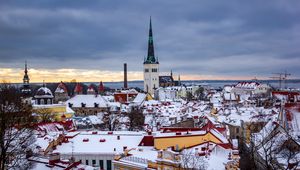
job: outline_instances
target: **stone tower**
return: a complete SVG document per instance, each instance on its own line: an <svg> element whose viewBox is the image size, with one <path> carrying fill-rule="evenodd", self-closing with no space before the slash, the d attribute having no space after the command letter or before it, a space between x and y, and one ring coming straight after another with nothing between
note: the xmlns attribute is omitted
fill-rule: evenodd
<svg viewBox="0 0 300 170"><path fill-rule="evenodd" d="M151 17L150 19L149 37L148 40L148 51L147 58L144 59L144 91L151 94L152 95L154 94L154 90L159 87L159 64L158 59L159 58L155 57L154 50L153 37L152 28Z"/></svg>

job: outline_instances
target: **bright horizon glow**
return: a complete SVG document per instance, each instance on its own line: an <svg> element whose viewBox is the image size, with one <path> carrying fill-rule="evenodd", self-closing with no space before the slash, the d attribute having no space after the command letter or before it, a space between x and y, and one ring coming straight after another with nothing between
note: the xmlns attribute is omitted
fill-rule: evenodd
<svg viewBox="0 0 300 170"><path fill-rule="evenodd" d="M108 82L119 82L123 81L123 71L114 71L98 70L76 69L29 69L28 72L31 83L39 83L44 81L47 82L58 82L62 81L65 82L69 82L76 79L76 82L101 82L99 81ZM180 80L250 80L256 78L253 76L229 76L207 75L201 75L187 74L185 75L180 75ZM0 81L3 81L13 83L22 83L23 81L24 70L20 69L6 68L0 68ZM143 80L143 73L140 71L128 71L128 81ZM173 76L175 80L178 80L178 74ZM263 77L256 77L258 79L267 79L269 78ZM161 75L166 75L169 73L161 73Z"/></svg>

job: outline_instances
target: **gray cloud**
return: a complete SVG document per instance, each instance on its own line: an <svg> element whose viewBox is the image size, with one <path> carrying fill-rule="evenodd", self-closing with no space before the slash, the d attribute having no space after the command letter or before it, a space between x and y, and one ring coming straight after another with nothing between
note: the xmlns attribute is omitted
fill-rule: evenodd
<svg viewBox="0 0 300 170"><path fill-rule="evenodd" d="M147 50L147 35L149 18L150 14L153 19L154 38L156 53L159 58L162 72L172 69L181 74L239 75L257 75L268 76L273 72L281 71L287 69L296 77L300 77L300 72L297 68L300 64L300 35L299 31L300 1L285 1L281 0L268 2L254 1L226 1L222 2L208 1L184 1L176 0L167 2L142 0L89 2L83 1L42 1L18 1L0 2L0 67L11 67L16 68L21 66L26 58L34 68L74 68L110 70L122 70L122 63L127 62L131 70L135 71L142 70L142 62Z"/></svg>

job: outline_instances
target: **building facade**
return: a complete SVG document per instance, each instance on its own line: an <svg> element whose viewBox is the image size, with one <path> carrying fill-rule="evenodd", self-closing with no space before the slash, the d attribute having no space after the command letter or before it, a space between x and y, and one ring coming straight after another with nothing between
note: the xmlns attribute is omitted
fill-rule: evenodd
<svg viewBox="0 0 300 170"><path fill-rule="evenodd" d="M61 82L60 82L57 87L54 93L54 103L64 102L68 100L69 98L68 91L66 86L65 83Z"/></svg>
<svg viewBox="0 0 300 170"><path fill-rule="evenodd" d="M52 105L53 103L53 99L54 97L50 89L45 86L47 85L43 84L43 86L38 89L34 97L35 100L35 104L38 105Z"/></svg>

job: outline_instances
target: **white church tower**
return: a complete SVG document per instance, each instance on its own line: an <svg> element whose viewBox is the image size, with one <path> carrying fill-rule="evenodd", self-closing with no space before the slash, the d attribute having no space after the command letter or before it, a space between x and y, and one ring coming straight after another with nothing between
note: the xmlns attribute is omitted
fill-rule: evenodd
<svg viewBox="0 0 300 170"><path fill-rule="evenodd" d="M148 53L147 58L144 59L144 91L151 94L152 95L154 94L154 90L159 87L159 65L158 58L156 58L154 54L154 50L153 37L152 30L151 17L150 19L149 37L148 42Z"/></svg>

